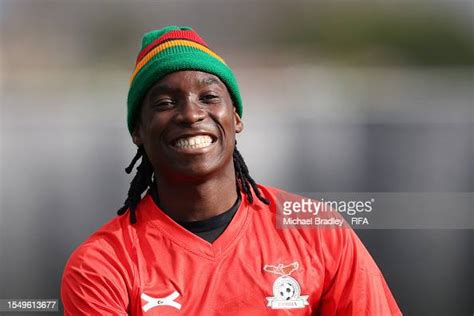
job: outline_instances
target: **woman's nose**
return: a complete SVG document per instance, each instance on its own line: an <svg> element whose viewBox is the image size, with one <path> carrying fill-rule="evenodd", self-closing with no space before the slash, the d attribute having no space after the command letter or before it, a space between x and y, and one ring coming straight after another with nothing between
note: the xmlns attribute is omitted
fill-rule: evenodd
<svg viewBox="0 0 474 316"><path fill-rule="evenodd" d="M205 116L205 112L201 105L199 104L199 100L195 97L190 97L185 99L179 107L178 119L180 123L192 124L202 120Z"/></svg>

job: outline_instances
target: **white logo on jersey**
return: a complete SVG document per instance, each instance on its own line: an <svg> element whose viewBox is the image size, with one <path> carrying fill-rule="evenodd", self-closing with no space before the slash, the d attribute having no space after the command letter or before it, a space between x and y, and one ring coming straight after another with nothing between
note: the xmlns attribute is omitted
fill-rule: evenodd
<svg viewBox="0 0 474 316"><path fill-rule="evenodd" d="M175 290L173 293L163 298L154 298L144 293L141 294L141 298L147 302L147 304L143 305L142 308L145 312L152 308L160 306L170 306L175 308L179 310L181 309L181 304L177 302L173 301L178 297L179 297L179 293Z"/></svg>
<svg viewBox="0 0 474 316"><path fill-rule="evenodd" d="M277 266L271 265L264 265L264 271L280 275L273 283L273 297L267 297L267 306L273 309L284 309L303 308L307 305L309 305L308 300L309 295L301 295L301 289L298 281L289 275L300 267L298 262L294 262L288 265L278 264Z"/></svg>

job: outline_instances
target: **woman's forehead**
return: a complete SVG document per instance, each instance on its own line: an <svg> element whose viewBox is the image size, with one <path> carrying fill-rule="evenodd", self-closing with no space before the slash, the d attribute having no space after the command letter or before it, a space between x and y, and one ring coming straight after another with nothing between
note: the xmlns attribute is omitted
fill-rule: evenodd
<svg viewBox="0 0 474 316"><path fill-rule="evenodd" d="M158 81L150 88L147 94L147 98L153 97L157 94L164 93L162 92L180 91L185 90L191 88L201 88L210 86L214 85L224 90L228 93L227 89L224 83L216 76L205 72L197 71L180 71L169 74Z"/></svg>

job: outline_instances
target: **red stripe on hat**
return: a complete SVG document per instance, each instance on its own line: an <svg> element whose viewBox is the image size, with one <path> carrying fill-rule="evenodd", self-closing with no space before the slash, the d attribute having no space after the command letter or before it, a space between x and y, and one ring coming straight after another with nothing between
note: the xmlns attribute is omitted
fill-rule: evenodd
<svg viewBox="0 0 474 316"><path fill-rule="evenodd" d="M175 39L183 39L192 41L200 44L208 48L209 48L207 44L197 33L192 30L175 30L167 33L163 35L148 45L141 51L136 60L137 65L143 57L151 50L156 46L168 40Z"/></svg>

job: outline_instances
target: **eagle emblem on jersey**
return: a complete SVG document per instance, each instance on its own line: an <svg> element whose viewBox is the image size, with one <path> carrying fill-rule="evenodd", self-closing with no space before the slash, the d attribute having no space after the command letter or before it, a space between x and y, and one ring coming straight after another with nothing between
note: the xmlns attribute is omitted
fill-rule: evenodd
<svg viewBox="0 0 474 316"><path fill-rule="evenodd" d="M308 305L308 295L301 295L301 288L297 280L289 275L299 268L299 262L294 262L287 265L282 264L274 265L265 265L263 268L264 271L275 274L280 275L273 283L273 296L267 298L267 306L273 309L286 309L303 308Z"/></svg>

